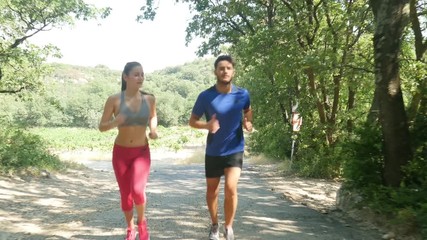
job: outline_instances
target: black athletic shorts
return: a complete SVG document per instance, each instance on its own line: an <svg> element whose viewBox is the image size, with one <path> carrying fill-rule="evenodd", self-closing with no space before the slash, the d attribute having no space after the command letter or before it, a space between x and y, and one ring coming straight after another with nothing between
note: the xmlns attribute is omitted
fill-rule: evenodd
<svg viewBox="0 0 427 240"><path fill-rule="evenodd" d="M225 168L234 167L238 167L242 169L243 157L243 152L239 152L237 153L236 153L224 156L213 156L205 155L205 174L206 178L215 178L220 177L224 175L224 170Z"/></svg>

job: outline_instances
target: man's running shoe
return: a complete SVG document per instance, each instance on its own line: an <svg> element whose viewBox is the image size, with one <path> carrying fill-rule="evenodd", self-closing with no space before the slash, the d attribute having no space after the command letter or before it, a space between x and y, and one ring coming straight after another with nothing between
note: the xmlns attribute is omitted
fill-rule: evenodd
<svg viewBox="0 0 427 240"><path fill-rule="evenodd" d="M217 224L212 224L210 229L209 236L209 240L220 240L219 235L219 225Z"/></svg>
<svg viewBox="0 0 427 240"><path fill-rule="evenodd" d="M232 228L225 228L224 235L226 240L234 240L234 233Z"/></svg>
<svg viewBox="0 0 427 240"><path fill-rule="evenodd" d="M125 240L135 240L136 234L136 232L134 228L127 228L126 233L126 235Z"/></svg>

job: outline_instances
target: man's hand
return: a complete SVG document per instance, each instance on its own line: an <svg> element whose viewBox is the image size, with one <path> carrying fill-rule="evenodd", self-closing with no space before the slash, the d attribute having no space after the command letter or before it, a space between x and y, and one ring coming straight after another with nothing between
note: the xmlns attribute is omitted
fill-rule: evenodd
<svg viewBox="0 0 427 240"><path fill-rule="evenodd" d="M207 122L209 132L212 133L216 133L220 127L219 122L216 118L216 114L214 114L211 119Z"/></svg>
<svg viewBox="0 0 427 240"><path fill-rule="evenodd" d="M253 126L251 121L248 121L246 117L245 117L243 121L243 125L245 130L251 133L252 131L253 133Z"/></svg>

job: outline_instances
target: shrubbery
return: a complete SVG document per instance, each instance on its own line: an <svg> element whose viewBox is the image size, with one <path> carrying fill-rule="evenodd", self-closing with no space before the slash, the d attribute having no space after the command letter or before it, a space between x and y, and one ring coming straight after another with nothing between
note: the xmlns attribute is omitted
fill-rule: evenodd
<svg viewBox="0 0 427 240"><path fill-rule="evenodd" d="M4 173L10 173L29 168L35 169L36 171L41 170L59 170L64 168L64 164L55 156L48 151L46 143L38 136L29 132L24 129L13 126L4 126L0 128L0 151L0 171Z"/></svg>
<svg viewBox="0 0 427 240"><path fill-rule="evenodd" d="M363 200L362 204L366 205L383 215L389 216L392 222L402 226L405 231L420 231L423 237L427 239L427 165L421 153L416 156L405 170L406 176L405 180L399 188L385 187L382 179L383 159L381 140L381 132L379 128L370 126L366 126L357 132L357 137L352 141L348 141L344 148L343 155L347 156L346 163L344 169L344 176L349 187L358 192L363 196Z"/></svg>

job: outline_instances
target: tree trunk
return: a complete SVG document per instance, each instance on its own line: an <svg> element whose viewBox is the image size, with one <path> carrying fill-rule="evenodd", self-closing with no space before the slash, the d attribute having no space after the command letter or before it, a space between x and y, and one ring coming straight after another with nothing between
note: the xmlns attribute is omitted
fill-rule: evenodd
<svg viewBox="0 0 427 240"><path fill-rule="evenodd" d="M327 124L327 117L325 104L325 100L323 100L323 104L320 97L318 93L317 94L317 89L315 76L312 68L308 67L305 71L309 81L309 91L311 95L315 100L319 116L320 122L323 126ZM325 137L328 145L332 143L333 141L332 135L327 132Z"/></svg>
<svg viewBox="0 0 427 240"><path fill-rule="evenodd" d="M382 128L384 143L384 184L388 186L399 187L404 175L402 169L409 161L412 155L410 145L410 140L408 124L400 85L399 66L399 55L402 37L402 33L408 17L405 7L408 3L408 0L388 0L378 1L370 0L375 17L374 51L375 61L376 85L376 92L378 98L379 108L379 118Z"/></svg>
<svg viewBox="0 0 427 240"><path fill-rule="evenodd" d="M353 109L354 109L355 104L356 94L355 90L351 87L348 87L348 92L347 107L347 111L349 112ZM348 132L352 132L353 130L353 119L351 118L347 120L347 128Z"/></svg>

